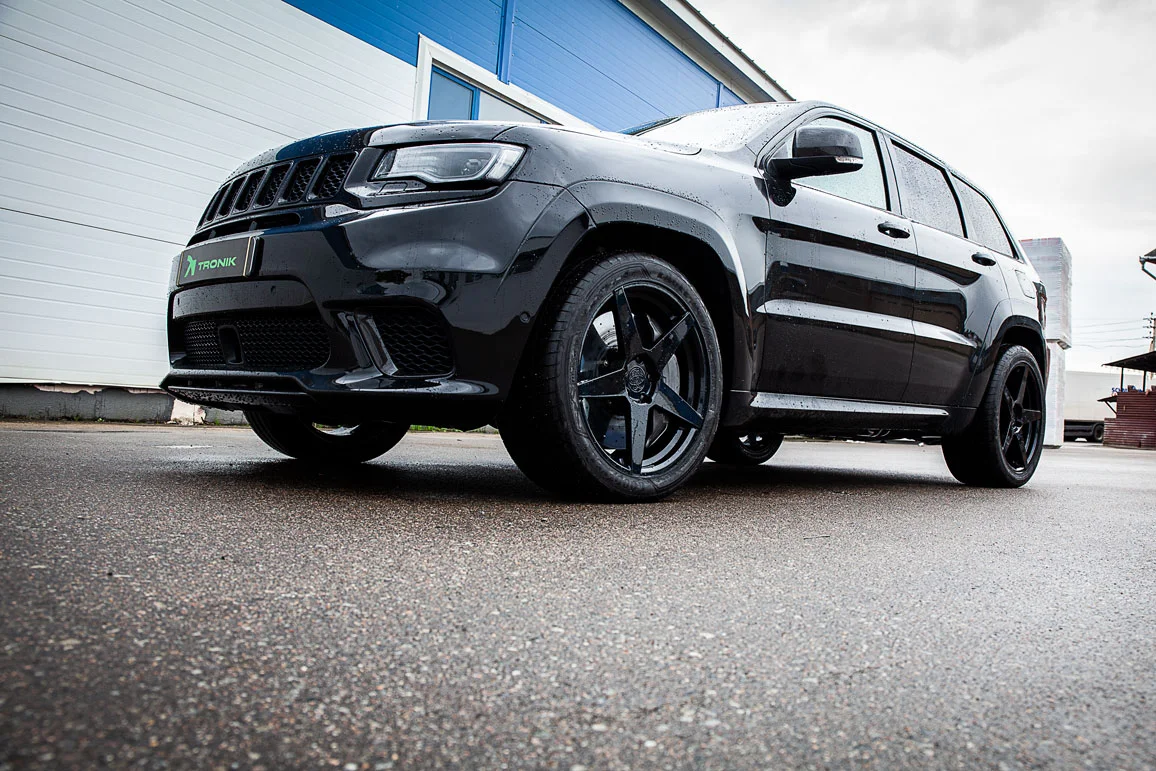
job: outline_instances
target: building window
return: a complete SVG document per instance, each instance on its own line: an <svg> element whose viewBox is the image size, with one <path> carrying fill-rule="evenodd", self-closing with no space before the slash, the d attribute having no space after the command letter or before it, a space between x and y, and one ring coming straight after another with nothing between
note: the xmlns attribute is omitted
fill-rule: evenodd
<svg viewBox="0 0 1156 771"><path fill-rule="evenodd" d="M428 118L432 120L450 120L475 118L474 107L477 89L469 86L458 80L438 70L431 72L431 79Z"/></svg>
<svg viewBox="0 0 1156 771"><path fill-rule="evenodd" d="M514 121L538 123L545 122L537 116L485 90L438 69L432 69L430 77L430 90L427 117L432 120L462 120L473 119L495 121Z"/></svg>

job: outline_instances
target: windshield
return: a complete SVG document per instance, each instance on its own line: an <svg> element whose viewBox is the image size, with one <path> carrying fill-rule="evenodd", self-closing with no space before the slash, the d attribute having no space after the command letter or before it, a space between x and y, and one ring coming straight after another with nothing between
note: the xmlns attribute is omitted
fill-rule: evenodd
<svg viewBox="0 0 1156 771"><path fill-rule="evenodd" d="M670 118L666 118L622 131L626 135L643 136L652 140L724 151L736 150L745 145L770 124L799 106L793 102L769 102L751 105L744 105L708 110Z"/></svg>

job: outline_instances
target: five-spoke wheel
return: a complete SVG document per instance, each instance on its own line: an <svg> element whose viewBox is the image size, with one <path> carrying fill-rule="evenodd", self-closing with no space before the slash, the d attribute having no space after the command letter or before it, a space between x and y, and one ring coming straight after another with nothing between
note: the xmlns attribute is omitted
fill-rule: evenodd
<svg viewBox="0 0 1156 771"><path fill-rule="evenodd" d="M648 255L623 253L570 274L541 335L533 358L522 370L512 404L501 420L501 433L513 458L527 475L546 488L573 494L597 493L632 500L652 500L670 493L685 481L700 464L716 428L721 394L721 358L711 318L696 291L672 266Z"/></svg>
<svg viewBox="0 0 1156 771"><path fill-rule="evenodd" d="M1033 355L1023 346L1011 346L1002 352L994 367L987 391L970 426L962 435L943 439L943 452L949 468L955 477L965 484L994 487L1019 487L1030 479L1039 461L1043 446L1045 407L1044 381L1038 364Z"/></svg>

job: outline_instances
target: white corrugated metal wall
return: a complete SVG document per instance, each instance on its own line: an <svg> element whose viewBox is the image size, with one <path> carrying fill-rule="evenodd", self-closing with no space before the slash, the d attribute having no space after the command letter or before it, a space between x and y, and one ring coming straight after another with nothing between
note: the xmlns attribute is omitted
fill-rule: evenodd
<svg viewBox="0 0 1156 771"><path fill-rule="evenodd" d="M325 24L279 0L5 0L0 6L0 381L155 387L168 368L164 329L166 285L173 256L181 249L213 191L235 166L263 149L328 130L410 119L416 68Z"/></svg>

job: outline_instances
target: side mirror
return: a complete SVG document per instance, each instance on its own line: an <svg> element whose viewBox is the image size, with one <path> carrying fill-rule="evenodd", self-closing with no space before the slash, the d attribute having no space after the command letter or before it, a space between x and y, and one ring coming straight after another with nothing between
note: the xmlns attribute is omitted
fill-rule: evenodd
<svg viewBox="0 0 1156 771"><path fill-rule="evenodd" d="M804 126L795 132L791 158L772 158L768 164L768 170L782 180L847 173L859 170L863 165L863 153L859 138L850 130L834 127Z"/></svg>

